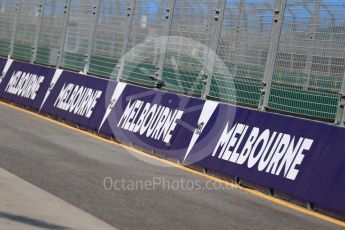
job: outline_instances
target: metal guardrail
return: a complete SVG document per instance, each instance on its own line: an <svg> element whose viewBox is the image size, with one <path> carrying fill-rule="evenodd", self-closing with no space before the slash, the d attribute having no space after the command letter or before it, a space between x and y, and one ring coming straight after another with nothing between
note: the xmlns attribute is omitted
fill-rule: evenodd
<svg viewBox="0 0 345 230"><path fill-rule="evenodd" d="M175 92L250 106L263 110L273 110L343 124L344 120L345 92L345 4L335 0L62 0L0 0L0 55L33 63L37 63L134 83L151 87L156 87Z"/></svg>

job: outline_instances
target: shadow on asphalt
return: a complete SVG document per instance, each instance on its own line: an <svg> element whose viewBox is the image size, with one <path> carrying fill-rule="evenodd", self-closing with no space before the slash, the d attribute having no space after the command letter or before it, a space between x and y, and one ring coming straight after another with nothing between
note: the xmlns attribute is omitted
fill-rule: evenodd
<svg viewBox="0 0 345 230"><path fill-rule="evenodd" d="M7 219L11 221L19 222L25 224L30 225L36 227L54 230L69 230L70 228L45 222L45 221L35 219L24 216L11 214L10 213L2 212L0 210L0 218Z"/></svg>

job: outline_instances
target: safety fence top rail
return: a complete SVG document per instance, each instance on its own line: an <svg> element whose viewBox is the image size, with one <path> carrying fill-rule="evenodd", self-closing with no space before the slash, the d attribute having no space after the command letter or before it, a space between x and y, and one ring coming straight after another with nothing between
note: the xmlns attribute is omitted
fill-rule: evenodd
<svg viewBox="0 0 345 230"><path fill-rule="evenodd" d="M86 74L90 74L174 92L268 110L316 119L344 125L345 89L345 11L345 4L337 0L91 0L0 0L0 55L24 61L62 68Z"/></svg>

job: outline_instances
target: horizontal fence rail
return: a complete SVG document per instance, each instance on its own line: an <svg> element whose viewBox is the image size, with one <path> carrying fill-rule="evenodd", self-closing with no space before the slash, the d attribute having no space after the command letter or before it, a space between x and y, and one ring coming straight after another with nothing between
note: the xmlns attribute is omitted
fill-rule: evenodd
<svg viewBox="0 0 345 230"><path fill-rule="evenodd" d="M0 55L23 61L62 68L69 70L161 89L260 109L296 115L344 125L345 92L345 3L337 0L0 0Z"/></svg>

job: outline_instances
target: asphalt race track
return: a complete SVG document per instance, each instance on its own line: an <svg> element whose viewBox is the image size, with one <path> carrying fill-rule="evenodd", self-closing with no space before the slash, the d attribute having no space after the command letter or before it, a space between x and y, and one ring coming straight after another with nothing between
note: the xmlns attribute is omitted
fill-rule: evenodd
<svg viewBox="0 0 345 230"><path fill-rule="evenodd" d="M337 225L290 209L252 195L244 191L228 188L211 183L208 179L174 167L168 166L153 159L138 155L122 148L96 139L64 127L0 104L0 167L28 182L105 222L118 229L256 229L290 229L311 230L342 229ZM6 207L0 207L0 212L6 212ZM189 184L188 189L183 184L186 180ZM150 182L156 182L155 186L151 186ZM117 186L110 187L115 181ZM139 183L132 187L134 182ZM144 188L142 183L147 183Z"/></svg>

